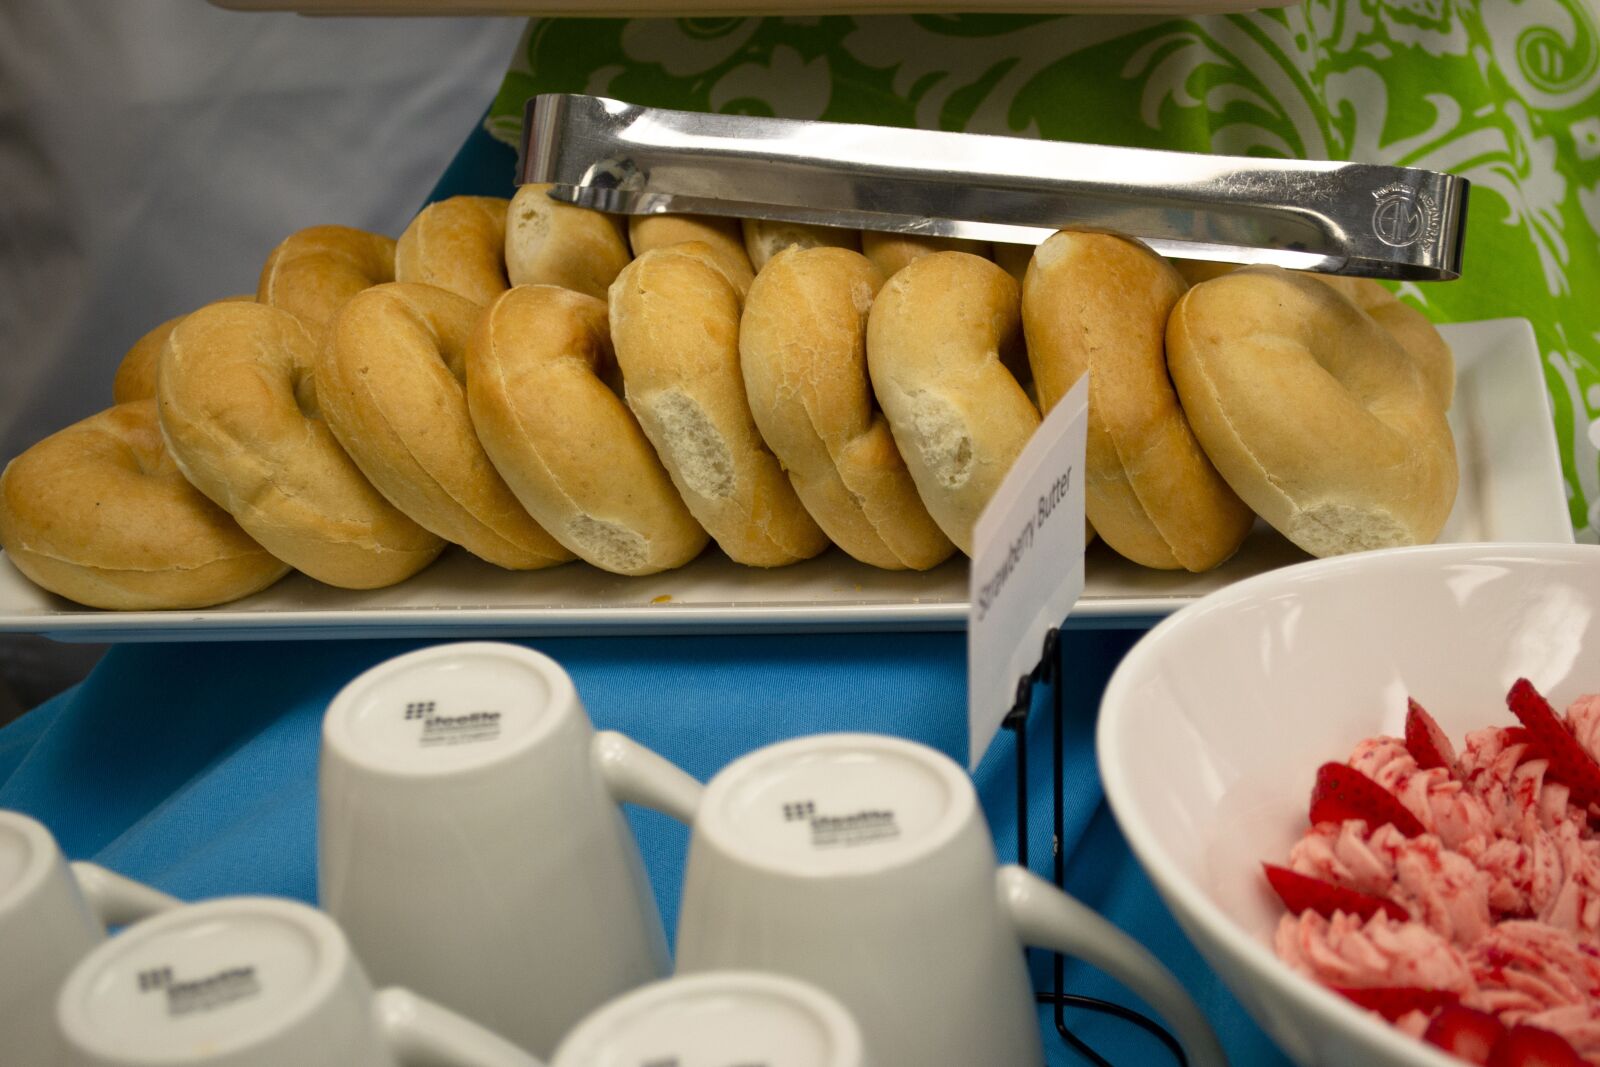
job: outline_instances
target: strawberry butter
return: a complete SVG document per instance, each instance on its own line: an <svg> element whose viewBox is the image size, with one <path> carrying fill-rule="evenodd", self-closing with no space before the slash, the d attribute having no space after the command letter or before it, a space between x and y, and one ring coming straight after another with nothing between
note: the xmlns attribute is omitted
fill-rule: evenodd
<svg viewBox="0 0 1600 1067"><path fill-rule="evenodd" d="M1326 763L1318 772L1310 803L1310 827L1281 866L1265 865L1268 882L1288 907L1275 933L1275 950L1286 963L1423 1039L1476 1063L1600 1063L1600 833L1590 821L1600 810L1600 695L1580 698L1559 717L1527 681L1519 681L1506 699L1519 724L1482 729L1467 735L1460 753L1422 707L1411 701L1404 738L1378 737L1361 741L1344 764Z"/></svg>

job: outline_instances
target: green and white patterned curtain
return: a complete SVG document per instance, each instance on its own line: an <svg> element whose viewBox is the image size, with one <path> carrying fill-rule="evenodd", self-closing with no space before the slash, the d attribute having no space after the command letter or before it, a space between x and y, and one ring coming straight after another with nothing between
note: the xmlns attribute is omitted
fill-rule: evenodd
<svg viewBox="0 0 1600 1067"><path fill-rule="evenodd" d="M1364 160L1450 171L1473 181L1464 277L1460 282L1399 286L1398 292L1441 322L1516 316L1533 321L1548 383L1574 526L1581 540L1600 541L1600 48L1600 15L1583 0L1309 0L1301 6L1247 14L1171 20L1118 17L981 15L532 21L486 123L494 137L517 144L525 99L542 91L590 92L654 106L912 126L1234 154Z"/></svg>

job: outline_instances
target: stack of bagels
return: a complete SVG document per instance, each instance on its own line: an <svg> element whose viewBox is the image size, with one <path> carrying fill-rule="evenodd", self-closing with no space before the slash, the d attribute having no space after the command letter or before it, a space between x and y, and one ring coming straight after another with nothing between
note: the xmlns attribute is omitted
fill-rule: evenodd
<svg viewBox="0 0 1600 1067"><path fill-rule="evenodd" d="M549 199L543 186L524 186L513 200L461 196L428 206L397 240L335 225L295 232L268 255L254 296L229 297L157 326L130 349L113 382L114 406L34 445L0 474L0 543L17 568L48 591L107 610L200 608L253 594L293 569L338 588L372 589L408 579L452 544L504 569L538 569L578 560L620 575L648 575L689 563L711 543L740 564L773 568L813 557L833 545L873 567L926 570L971 547L974 523L1042 417L1089 370L1088 521L1111 548L1146 567L1205 571L1234 554L1258 515L1310 553L1322 555L1433 540L1452 507L1458 470L1446 417L1454 382L1450 353L1426 319L1373 283L1250 267L1195 282L1136 240L1063 230L1034 250L771 223L660 215L620 220Z"/></svg>

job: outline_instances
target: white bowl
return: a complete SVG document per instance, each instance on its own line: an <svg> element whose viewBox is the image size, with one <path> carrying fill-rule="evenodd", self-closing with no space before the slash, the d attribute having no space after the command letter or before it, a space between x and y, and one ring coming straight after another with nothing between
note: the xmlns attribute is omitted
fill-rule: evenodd
<svg viewBox="0 0 1600 1067"><path fill-rule="evenodd" d="M1503 698L1516 677L1528 676L1558 710L1583 693L1600 692L1600 547L1564 545L1445 545L1371 553L1306 563L1244 581L1185 609L1153 629L1119 665L1103 697L1096 739L1106 796L1129 844L1182 928L1263 1029L1299 1064L1457 1065L1461 1063L1405 1035L1279 962L1270 944L1282 908L1262 876L1261 861L1281 863L1304 829L1314 772L1323 761L1343 761L1360 739L1380 733L1401 737L1408 694L1429 710L1459 748L1467 730L1515 722Z"/></svg>

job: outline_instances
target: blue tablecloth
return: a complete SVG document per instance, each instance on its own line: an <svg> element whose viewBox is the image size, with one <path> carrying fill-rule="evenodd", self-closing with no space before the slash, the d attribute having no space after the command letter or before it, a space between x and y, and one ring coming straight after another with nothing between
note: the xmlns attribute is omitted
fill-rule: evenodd
<svg viewBox="0 0 1600 1067"><path fill-rule="evenodd" d="M50 827L73 858L91 858L188 900L235 893L268 893L315 900L316 769L321 715L337 689L359 672L418 642L334 642L125 646L113 649L85 682L0 731L0 806L28 812ZM560 639L529 642L567 667L596 725L624 731L704 780L737 755L765 743L810 732L865 729L911 737L961 759L966 745L964 636L960 634L843 635ZM1093 754L1093 713L1108 673L1137 635L1121 632L1068 632L1064 639L1067 696L1066 833L1069 890L1157 951L1212 1018L1235 1064L1285 1063L1183 937L1129 852L1104 802ZM631 813L668 931L674 927L687 841L685 828L652 812ZM1002 734L975 775L1002 859L1016 856L1015 745ZM1047 876L1050 853L1050 717L1041 693L1030 725L1030 849L1035 867ZM1071 1011L1073 1029L1118 1065L1168 1062L1158 1044L1127 1023ZM1130 995L1089 968L1069 966L1068 990L1130 1002ZM1051 1065L1083 1062L1051 1033L1046 1041ZM1034 961L1040 986L1048 980L1048 957Z"/></svg>

